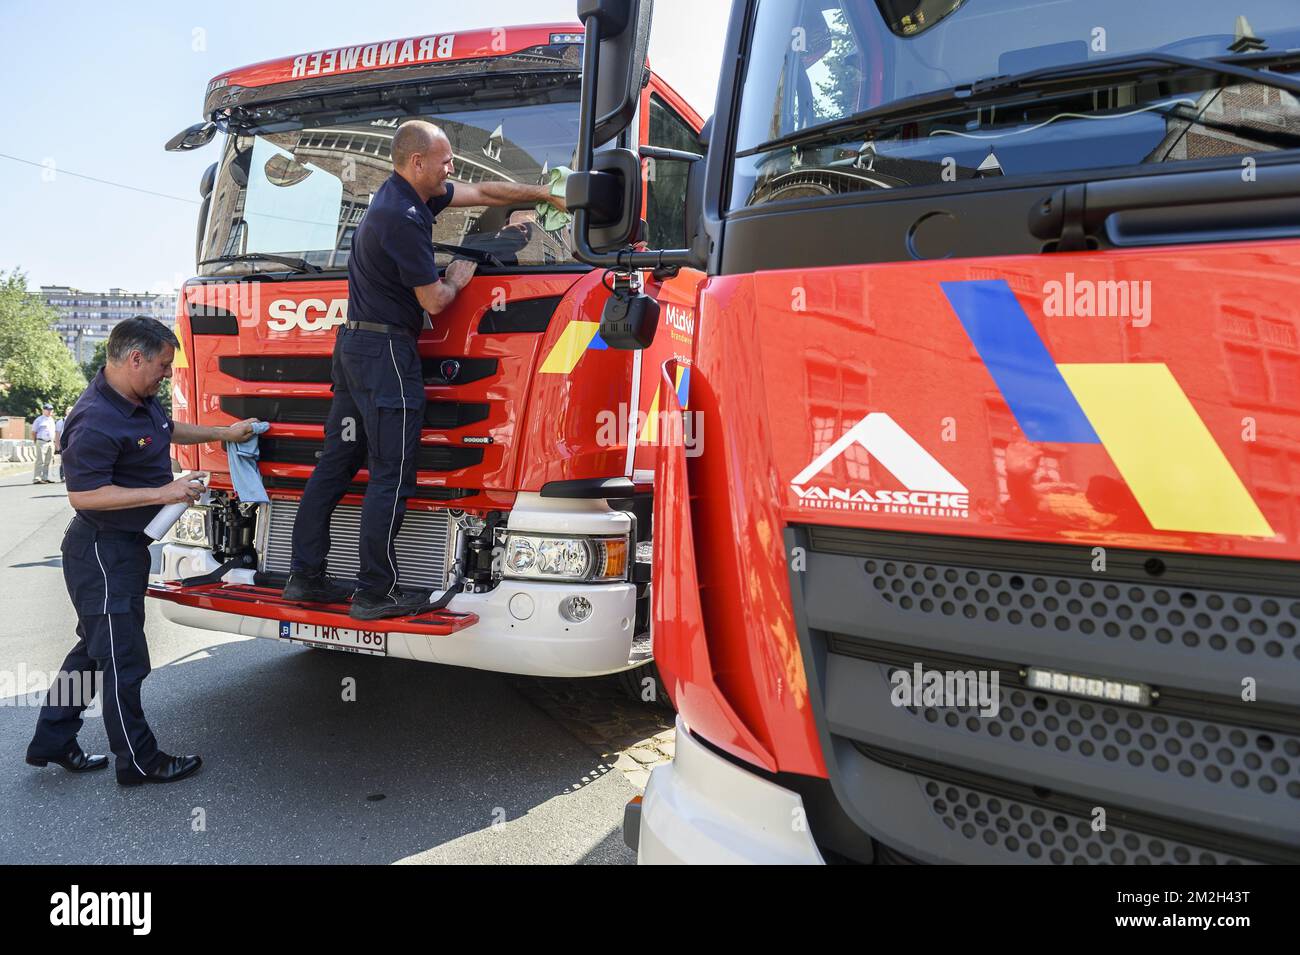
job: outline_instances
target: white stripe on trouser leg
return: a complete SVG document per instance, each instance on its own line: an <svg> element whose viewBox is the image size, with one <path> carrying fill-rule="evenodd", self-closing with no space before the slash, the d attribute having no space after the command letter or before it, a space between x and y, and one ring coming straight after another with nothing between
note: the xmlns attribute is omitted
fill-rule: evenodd
<svg viewBox="0 0 1300 955"><path fill-rule="evenodd" d="M401 484L403 480L405 456L405 433L406 415L404 389L403 384L396 360L391 335L389 339L390 354L397 379L399 389L402 399L402 412L401 453L398 486L395 493L393 506L386 546L386 551L392 572L393 582L388 593L391 598L397 585L397 572L393 558L393 531Z"/></svg>
<svg viewBox="0 0 1300 955"><path fill-rule="evenodd" d="M132 758L132 763L143 776L146 772L140 767L134 753L125 724L121 706L115 653L114 635L112 621L112 617L107 608L108 601L109 583L107 575L99 553L97 541L94 541L94 550L105 582L105 595L103 609L104 613L107 618L110 634L110 657L113 664L115 701L117 705L122 731Z"/></svg>

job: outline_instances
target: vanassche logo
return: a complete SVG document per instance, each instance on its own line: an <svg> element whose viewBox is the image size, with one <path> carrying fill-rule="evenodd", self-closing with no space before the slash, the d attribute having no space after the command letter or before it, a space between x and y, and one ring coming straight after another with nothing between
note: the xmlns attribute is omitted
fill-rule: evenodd
<svg viewBox="0 0 1300 955"><path fill-rule="evenodd" d="M791 488L804 507L873 513L904 514L919 516L967 518L969 514L969 490L887 414L873 411L857 423L791 480ZM861 446L907 490L877 489L850 489L815 478L852 446Z"/></svg>

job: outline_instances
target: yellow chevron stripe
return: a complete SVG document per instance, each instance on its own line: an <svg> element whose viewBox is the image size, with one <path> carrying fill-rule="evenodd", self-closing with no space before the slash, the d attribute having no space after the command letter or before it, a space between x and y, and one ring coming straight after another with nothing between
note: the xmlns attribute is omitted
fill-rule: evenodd
<svg viewBox="0 0 1300 955"><path fill-rule="evenodd" d="M1151 524L1159 530L1268 537L1275 533L1166 365L1152 364L1060 364L1059 370Z"/></svg>
<svg viewBox="0 0 1300 955"><path fill-rule="evenodd" d="M599 330L599 322L576 320L569 323L560 335L552 349L543 362L539 374L569 374L581 358Z"/></svg>
<svg viewBox="0 0 1300 955"><path fill-rule="evenodd" d="M660 394L661 387L657 387L644 425L639 438L640 443L654 443L657 439L657 428Z"/></svg>

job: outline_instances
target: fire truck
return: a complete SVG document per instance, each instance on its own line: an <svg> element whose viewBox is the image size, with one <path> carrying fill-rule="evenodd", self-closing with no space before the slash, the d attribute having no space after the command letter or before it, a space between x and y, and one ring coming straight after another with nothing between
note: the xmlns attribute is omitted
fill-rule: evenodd
<svg viewBox="0 0 1300 955"><path fill-rule="evenodd" d="M167 148L186 152L218 139L219 157L202 174L196 242L197 272L180 294L172 399L177 420L216 425L254 416L271 424L259 441L257 466L267 501L240 499L224 447L174 448L180 466L210 472L210 497L185 514L162 546L161 569L150 591L168 619L190 626L369 654L533 675L576 676L627 673L630 686L651 693L649 599L654 427L660 406L658 364L691 349L695 273L639 271L631 282L661 307L662 334L645 354L610 348L598 333L605 302L630 291L572 255L571 226L541 221L535 208L454 208L442 212L431 236L442 264L457 256L477 262L476 277L418 339L428 400L418 456L416 489L396 540L401 584L449 598L440 609L357 627L344 606L290 604L282 599L298 502L323 443L335 329L347 319L347 264L352 237L376 188L390 175L393 132L404 119L425 118L444 129L455 151L453 181L538 183L575 162L583 40L582 26L568 23L435 34L294 55L222 73L206 87L202 121L177 135ZM642 58L633 108L610 148L673 147L696 140L702 120ZM646 187L635 214L647 242L681 244L686 168L666 166ZM355 578L361 498L368 478L364 468L332 517L328 572L344 580Z"/></svg>
<svg viewBox="0 0 1300 955"><path fill-rule="evenodd" d="M1290 3L1199 0L737 0L732 8L715 111L694 148L687 193L687 243L610 254L586 237L637 203L637 181L611 179L598 120L636 95L627 77L651 4L583 1L578 10L587 30L579 171L569 185L580 257L604 268L700 268L693 353L658 366L669 407L706 437L695 455L669 440L656 449L653 621L657 664L678 712L676 757L626 810L625 835L643 862L1291 863L1300 859L1300 360L1300 12ZM627 308L622 348L651 341L653 307ZM669 388L684 366L691 372L685 394Z"/></svg>

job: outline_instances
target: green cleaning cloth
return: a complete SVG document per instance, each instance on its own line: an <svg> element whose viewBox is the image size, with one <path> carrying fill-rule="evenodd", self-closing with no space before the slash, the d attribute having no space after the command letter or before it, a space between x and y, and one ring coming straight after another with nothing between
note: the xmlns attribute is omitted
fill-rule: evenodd
<svg viewBox="0 0 1300 955"><path fill-rule="evenodd" d="M549 202L539 202L536 206L537 222L545 232L557 232L572 221L572 215L557 208ZM566 182L572 170L565 166L558 166L548 171L544 184L549 186L550 195L561 197L565 195Z"/></svg>

